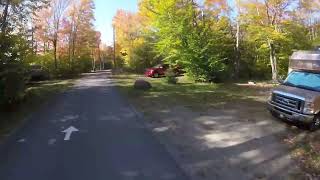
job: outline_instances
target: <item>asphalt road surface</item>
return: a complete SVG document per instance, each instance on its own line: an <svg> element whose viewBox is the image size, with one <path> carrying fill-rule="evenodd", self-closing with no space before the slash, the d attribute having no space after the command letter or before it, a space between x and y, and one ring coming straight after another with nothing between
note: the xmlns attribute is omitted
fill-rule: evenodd
<svg viewBox="0 0 320 180"><path fill-rule="evenodd" d="M0 147L0 180L7 180L127 180L183 180L187 179L176 163L165 149L143 125L141 120L133 108L129 106L125 99L119 95L108 78L109 71L93 74L89 74L77 81L74 87L48 103L30 117L24 126L11 135Z"/></svg>

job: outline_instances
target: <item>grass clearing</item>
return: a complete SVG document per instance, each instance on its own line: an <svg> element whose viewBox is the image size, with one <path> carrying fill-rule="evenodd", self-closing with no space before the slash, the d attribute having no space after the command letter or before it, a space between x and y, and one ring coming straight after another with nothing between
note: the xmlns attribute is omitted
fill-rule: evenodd
<svg viewBox="0 0 320 180"><path fill-rule="evenodd" d="M4 111L0 111L0 115L1 119L0 124L0 139L8 135L18 126L23 123L23 120L42 105L50 98L57 94L65 91L72 86L74 80L53 80L51 81L46 81L29 84L26 93L25 100L19 104L9 110Z"/></svg>
<svg viewBox="0 0 320 180"><path fill-rule="evenodd" d="M114 75L113 77L116 81L117 85L122 93L128 96L131 101L146 102L146 101L156 103L159 105L163 105L167 104L174 105L185 105L194 108L205 108L218 106L225 103L238 100L248 100L253 99L263 101L269 94L269 89L273 87L269 85L262 85L252 86L244 84L221 84L199 83L195 83L190 80L186 77L180 77L177 85L167 83L164 78L146 78L138 75L130 74L125 74L123 75ZM147 91L142 91L133 89L133 84L136 79L145 79L150 82L153 86L151 90ZM144 103L138 103L142 105Z"/></svg>

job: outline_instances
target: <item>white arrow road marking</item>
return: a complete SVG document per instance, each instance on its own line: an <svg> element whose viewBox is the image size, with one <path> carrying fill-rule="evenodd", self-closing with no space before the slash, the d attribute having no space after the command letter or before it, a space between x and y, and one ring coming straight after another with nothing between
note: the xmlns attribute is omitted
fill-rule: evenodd
<svg viewBox="0 0 320 180"><path fill-rule="evenodd" d="M72 126L67 129L61 132L65 133L65 138L64 139L65 141L69 141L72 133L75 132L79 131L79 130Z"/></svg>

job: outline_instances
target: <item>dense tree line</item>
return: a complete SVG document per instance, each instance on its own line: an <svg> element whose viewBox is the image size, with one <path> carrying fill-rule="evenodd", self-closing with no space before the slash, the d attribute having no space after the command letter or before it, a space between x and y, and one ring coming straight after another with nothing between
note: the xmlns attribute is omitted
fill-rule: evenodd
<svg viewBox="0 0 320 180"><path fill-rule="evenodd" d="M94 30L94 12L95 6L93 0L0 0L0 99L0 104L13 103L17 101L23 97L26 82L28 82L30 73L34 67L40 67L42 71L47 72L49 77L54 78L68 78L83 72L87 72L91 70L101 58L100 49L100 33Z"/></svg>
<svg viewBox="0 0 320 180"><path fill-rule="evenodd" d="M286 75L289 57L294 50L311 50L319 41L319 19L320 1L316 0L238 0L234 1L220 0L207 0L203 1L187 0L139 0L139 11L135 13L119 10L114 19L114 24L117 34L117 42L120 48L119 55L124 61L125 66L134 70L140 71L149 66L163 61L173 66L178 65L184 67L188 75L199 81L222 81L232 79L271 79L275 80Z"/></svg>
<svg viewBox="0 0 320 180"><path fill-rule="evenodd" d="M94 21L94 4L93 0L52 0L48 6L48 8L43 8L37 11L35 17L33 18L34 42L33 51L37 52L38 56L40 53L40 61L36 59L35 63L41 62L41 58L44 58L43 66L49 66L44 63L52 63L50 69L57 71L58 74L69 73L77 73L90 70L93 58L97 59L100 43L100 33L95 31L93 23ZM55 60L52 62L46 62L47 58Z"/></svg>

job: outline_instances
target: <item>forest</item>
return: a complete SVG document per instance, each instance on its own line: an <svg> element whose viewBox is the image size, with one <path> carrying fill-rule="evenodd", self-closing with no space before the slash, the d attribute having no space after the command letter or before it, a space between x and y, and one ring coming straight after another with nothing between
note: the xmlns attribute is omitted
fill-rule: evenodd
<svg viewBox="0 0 320 180"><path fill-rule="evenodd" d="M95 5L93 0L0 0L0 104L13 103L23 97L26 82L31 78L27 75L36 67L40 68L47 73L51 79L75 77L79 74L93 70L110 68L112 62L114 68L134 72L142 72L147 68L163 62L173 67L179 66L185 70L187 76L198 82L219 82L247 80L276 80L286 77L289 57L294 50L308 50L316 48L320 41L320 23L319 18L320 0L207 0L203 1L189 0L138 0L138 12L131 12L119 9L112 20L115 33L115 43L111 47L101 43L101 33L95 30L94 24L95 20L94 13Z"/></svg>
<svg viewBox="0 0 320 180"><path fill-rule="evenodd" d="M145 68L164 61L172 66L182 66L190 77L197 81L206 82L220 82L245 79L258 80L266 80L271 79L275 81L285 77L288 71L288 59L294 50L312 50L319 45L319 19L320 1L316 0L236 0L232 1L224 0L207 0L203 1L189 0L140 0L138 13L119 10L114 18L114 26L116 30L116 35L119 56L123 58L123 64L133 71L142 72Z"/></svg>
<svg viewBox="0 0 320 180"><path fill-rule="evenodd" d="M94 25L95 18L94 13L95 6L94 1L90 0L0 0L0 65L0 105L12 104L21 100L25 93L26 85L30 80L30 74L40 74L40 79L52 79L71 78L76 76L81 73L91 71L94 67L96 62L101 63L101 56L100 47L101 41L100 39L101 33L96 31Z"/></svg>

